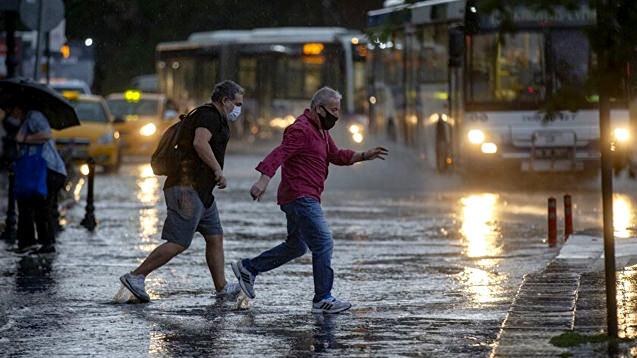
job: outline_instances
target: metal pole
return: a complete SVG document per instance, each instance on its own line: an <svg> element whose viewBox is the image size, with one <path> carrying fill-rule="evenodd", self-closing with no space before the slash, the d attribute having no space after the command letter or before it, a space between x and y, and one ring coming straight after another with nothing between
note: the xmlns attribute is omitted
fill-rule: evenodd
<svg viewBox="0 0 637 358"><path fill-rule="evenodd" d="M9 186L8 191L8 203L5 222L5 227L3 232L1 236L2 240L12 243L16 241L16 225L17 223L15 206L16 206L15 196L14 192L15 180L14 163L9 164L8 173Z"/></svg>
<svg viewBox="0 0 637 358"><path fill-rule="evenodd" d="M613 215L613 180L612 155L610 141L610 102L607 95L600 95L600 122L601 164L603 215L604 248L605 264L605 273L608 333L609 337L616 338L618 329L617 324L616 279Z"/></svg>
<svg viewBox="0 0 637 358"><path fill-rule="evenodd" d="M549 247L555 247L557 244L557 220L556 203L556 199L551 196L548 200L548 243Z"/></svg>
<svg viewBox="0 0 637 358"><path fill-rule="evenodd" d="M17 25L17 12L13 11L5 11L6 40L5 39L7 48L6 53L5 64L7 71L7 78L12 78L16 76L16 67L17 63L16 59L15 38L15 33Z"/></svg>
<svg viewBox="0 0 637 358"><path fill-rule="evenodd" d="M618 333L617 306L616 295L616 275L613 218L613 178L610 123L610 105L609 90L613 84L608 83L607 76L600 80L599 97L599 114L600 136L601 166L603 213L604 251L605 261L605 273L608 337L617 339ZM610 26L613 22L611 17L613 6L613 0L597 0L597 26ZM609 67L609 54L606 48L602 48L598 54L600 67L604 72L613 71ZM614 42L610 41L606 43L612 44Z"/></svg>
<svg viewBox="0 0 637 358"><path fill-rule="evenodd" d="M569 237L573 234L573 227L572 204L572 200L571 196L567 194L568 195L564 195L564 241L567 241Z"/></svg>
<svg viewBox="0 0 637 358"><path fill-rule="evenodd" d="M50 83L50 62L51 58L50 39L50 33L48 30L45 34L46 42L45 46L46 66L46 84L49 85Z"/></svg>
<svg viewBox="0 0 637 358"><path fill-rule="evenodd" d="M44 6L43 5L43 0L38 0L38 25L36 41L35 64L34 69L33 80L37 82L39 78L39 73L40 51L41 40L42 38L41 33L43 13Z"/></svg>
<svg viewBox="0 0 637 358"><path fill-rule="evenodd" d="M81 222L81 225L90 231L93 232L97 224L94 213L95 210L94 205L94 185L95 163L93 158L89 158L87 163L89 168L88 181L87 196L87 200L85 216Z"/></svg>

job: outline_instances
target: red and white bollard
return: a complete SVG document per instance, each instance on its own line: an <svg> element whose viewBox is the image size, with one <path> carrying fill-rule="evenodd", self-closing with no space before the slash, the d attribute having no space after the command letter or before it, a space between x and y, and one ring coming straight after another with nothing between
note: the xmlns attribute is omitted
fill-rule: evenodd
<svg viewBox="0 0 637 358"><path fill-rule="evenodd" d="M564 195L564 241L567 241L569 237L573 234L573 224L572 207L572 203L571 196L567 194L568 195Z"/></svg>
<svg viewBox="0 0 637 358"><path fill-rule="evenodd" d="M557 221L556 202L555 198L552 197L548 199L548 243L549 247L555 247L557 244Z"/></svg>

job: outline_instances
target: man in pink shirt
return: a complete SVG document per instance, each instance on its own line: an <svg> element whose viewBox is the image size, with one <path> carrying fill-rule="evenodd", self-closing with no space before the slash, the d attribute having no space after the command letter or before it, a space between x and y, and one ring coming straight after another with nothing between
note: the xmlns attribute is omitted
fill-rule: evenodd
<svg viewBox="0 0 637 358"><path fill-rule="evenodd" d="M333 246L332 236L320 205L320 198L328 172L329 163L337 165L351 165L357 162L376 159L384 159L388 152L385 148L379 147L363 152L357 153L351 150L339 149L335 144L328 131L334 126L340 115L340 102L342 95L327 86L318 90L313 96L310 107L291 125L284 132L282 143L269 154L255 169L261 173L261 177L252 187L250 193L254 200L260 200L277 169L282 166L282 178L278 190L277 202L286 215L288 236L286 241L252 259L243 259L231 264L233 270L244 293L250 298L254 298L254 280L258 274L269 271L305 254L308 248L312 253L313 272L315 293L313 298L312 313L336 313L344 311L352 307L349 302L339 300L332 296L333 272L331 265Z"/></svg>

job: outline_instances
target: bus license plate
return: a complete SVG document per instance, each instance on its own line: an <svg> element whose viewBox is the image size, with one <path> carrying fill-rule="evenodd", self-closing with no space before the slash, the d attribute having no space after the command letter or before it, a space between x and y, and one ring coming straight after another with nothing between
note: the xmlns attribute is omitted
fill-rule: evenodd
<svg viewBox="0 0 637 358"><path fill-rule="evenodd" d="M566 147L575 145L575 134L567 132L539 132L534 135L534 147Z"/></svg>

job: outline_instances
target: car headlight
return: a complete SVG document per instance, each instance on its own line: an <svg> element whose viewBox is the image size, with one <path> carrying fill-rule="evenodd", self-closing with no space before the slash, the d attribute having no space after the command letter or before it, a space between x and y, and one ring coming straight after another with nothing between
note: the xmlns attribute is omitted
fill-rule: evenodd
<svg viewBox="0 0 637 358"><path fill-rule="evenodd" d="M614 137L617 142L621 143L625 143L629 141L630 139L630 133L628 129L624 128L616 128L614 131Z"/></svg>
<svg viewBox="0 0 637 358"><path fill-rule="evenodd" d="M156 125L153 123L149 123L141 127L139 131L140 135L145 136L151 136L156 133L157 129Z"/></svg>
<svg viewBox="0 0 637 358"><path fill-rule="evenodd" d="M109 144L113 143L114 139L114 133L110 132L112 133L107 133L98 138L98 144Z"/></svg>
<svg viewBox="0 0 637 358"><path fill-rule="evenodd" d="M467 136L470 143L475 144L482 144L485 140L485 135L483 131L477 129L473 129L468 132Z"/></svg>
<svg viewBox="0 0 637 358"><path fill-rule="evenodd" d="M481 145L481 149L482 153L487 154L496 154L498 149L496 144L494 143L486 142L488 143L484 143Z"/></svg>

